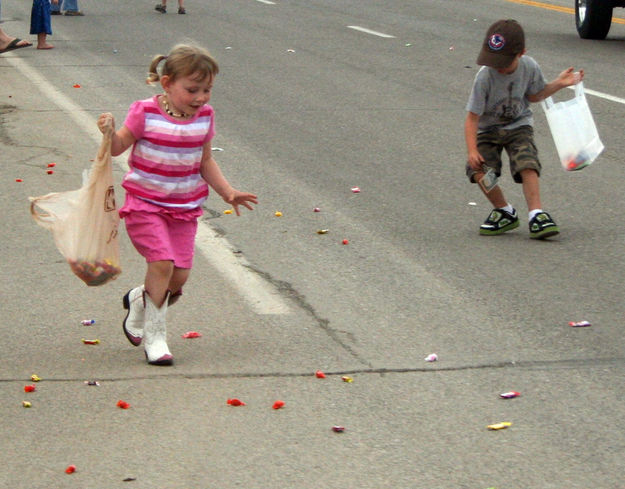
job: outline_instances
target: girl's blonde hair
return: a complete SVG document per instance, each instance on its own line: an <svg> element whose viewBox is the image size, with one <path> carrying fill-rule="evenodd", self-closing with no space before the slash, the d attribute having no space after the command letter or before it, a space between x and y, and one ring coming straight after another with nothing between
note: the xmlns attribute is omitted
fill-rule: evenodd
<svg viewBox="0 0 625 489"><path fill-rule="evenodd" d="M211 78L218 74L219 70L218 64L208 51L201 47L183 44L179 44L173 47L169 55L158 55L154 57L150 65L147 83L153 83L159 81L161 77L167 75L173 81L180 77L195 75L196 80L202 81L208 77ZM163 62L162 66L158 66Z"/></svg>

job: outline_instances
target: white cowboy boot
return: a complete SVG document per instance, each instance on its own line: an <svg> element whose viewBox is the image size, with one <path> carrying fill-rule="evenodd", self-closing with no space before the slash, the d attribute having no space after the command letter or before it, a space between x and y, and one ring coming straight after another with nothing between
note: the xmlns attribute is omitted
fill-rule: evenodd
<svg viewBox="0 0 625 489"><path fill-rule="evenodd" d="M173 365L173 358L167 346L166 315L168 305L169 291L161 307L158 308L147 293L144 294L145 304L145 318L143 334L145 352L148 363L154 365Z"/></svg>
<svg viewBox="0 0 625 489"><path fill-rule="evenodd" d="M127 338L133 346L138 346L142 343L143 329L145 314L144 286L142 285L127 292L123 298L123 306L128 312L123 322L123 330Z"/></svg>

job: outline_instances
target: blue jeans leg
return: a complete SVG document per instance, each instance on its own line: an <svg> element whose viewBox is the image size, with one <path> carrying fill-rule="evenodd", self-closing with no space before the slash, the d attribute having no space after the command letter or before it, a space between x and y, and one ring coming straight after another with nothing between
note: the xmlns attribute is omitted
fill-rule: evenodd
<svg viewBox="0 0 625 489"><path fill-rule="evenodd" d="M66 11L77 11L79 10L78 5L78 0L64 0L65 10ZM61 3L61 0L59 0L59 3Z"/></svg>

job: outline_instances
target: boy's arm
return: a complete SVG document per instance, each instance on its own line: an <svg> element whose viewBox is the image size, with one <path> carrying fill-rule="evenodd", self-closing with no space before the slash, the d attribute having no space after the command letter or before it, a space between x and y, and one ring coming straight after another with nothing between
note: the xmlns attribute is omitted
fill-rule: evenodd
<svg viewBox="0 0 625 489"><path fill-rule="evenodd" d="M484 160L477 147L477 138L479 115L467 110L467 116L465 120L465 125L464 130L468 156L467 159L468 164L475 170L481 170Z"/></svg>
<svg viewBox="0 0 625 489"><path fill-rule="evenodd" d="M239 191L233 188L226 179L217 163L212 156L211 141L207 141L204 146L200 172L203 179L221 196L224 201L233 206L237 215L241 215L238 206L242 205L251 210L253 209L249 202L257 204L257 196L253 194Z"/></svg>
<svg viewBox="0 0 625 489"><path fill-rule="evenodd" d="M561 73L556 79L549 83L539 92L535 94L526 96L531 103L539 102L554 94L562 88L576 84L583 80L584 75L584 71L580 69L579 73L573 72L574 67L570 67Z"/></svg>

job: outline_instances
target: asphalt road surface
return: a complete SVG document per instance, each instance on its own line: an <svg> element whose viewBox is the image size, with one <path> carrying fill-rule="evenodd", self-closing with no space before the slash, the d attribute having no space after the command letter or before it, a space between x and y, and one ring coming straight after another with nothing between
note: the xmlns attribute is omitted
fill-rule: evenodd
<svg viewBox="0 0 625 489"><path fill-rule="evenodd" d="M606 41L582 41L575 31L572 1L328 0L186 0L187 15L177 15L173 0L166 15L153 11L154 2L81 2L85 17L53 16L53 50L22 49L0 56L0 189L3 246L0 342L1 487L14 488L315 488L610 489L623 487L625 436L623 309L622 280L625 270L622 217L625 24L616 20ZM172 368L152 368L121 334L121 295L143 281L144 263L121 231L123 273L114 283L87 289L71 272L54 245L51 234L31 220L27 197L78 188L101 140L94 121L101 112L112 112L120 126L131 103L159 92L144 82L150 60L180 41L205 45L221 64L211 102L217 113L216 159L235 187L258 193L260 205L240 217L224 214L227 207L216 194L207 201L198 239L195 265L183 298L169 313L169 343L177 363ZM508 174L502 176L502 187L521 215L521 228L500 237L482 237L477 232L491 207L465 176L464 109L476 68L475 60L487 26L499 18L515 18L525 27L528 51L551 81L566 67L584 68L587 97L606 150L591 167L572 173L562 169L541 107L534 105L536 138L543 166L541 189L544 207L560 225L561 235L541 243L529 239L524 195ZM30 2L3 2L1 29L28 40ZM115 158L116 199L121 203L125 157ZM23 392L33 373L42 378L33 393ZM512 422L508 429L490 431L487 424ZM181 339L189 329L203 333L201 339ZM514 389L522 395L505 401L498 395ZM589 320L591 327L571 328L569 321ZM573 91L565 88L555 100L571 99ZM244 400L245 407L228 406L227 398ZM99 338L99 345L85 346L81 338ZM271 409L277 398L286 402L282 410ZM130 403L130 410L116 407L118 399ZM92 327L79 324L85 318L97 319ZM437 352L437 363L423 360Z"/></svg>

